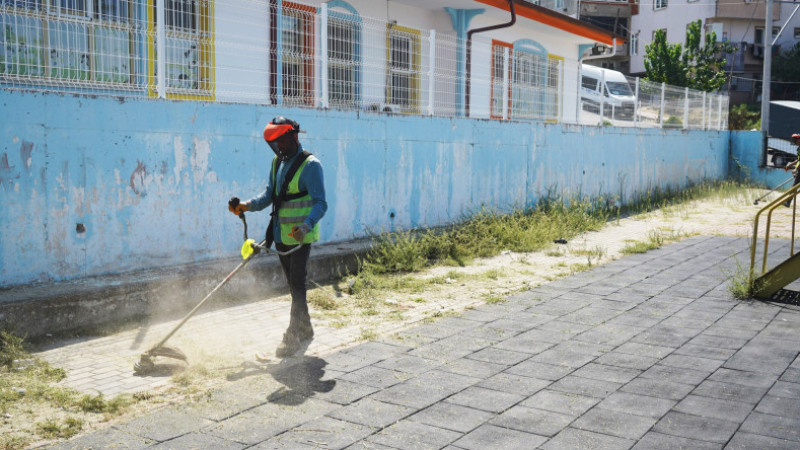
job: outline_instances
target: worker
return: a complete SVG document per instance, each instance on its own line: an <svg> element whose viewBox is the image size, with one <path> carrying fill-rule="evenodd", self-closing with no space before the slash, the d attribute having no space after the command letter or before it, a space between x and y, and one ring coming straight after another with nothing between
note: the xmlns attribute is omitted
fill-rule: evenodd
<svg viewBox="0 0 800 450"><path fill-rule="evenodd" d="M301 248L288 255L278 257L289 286L292 300L289 325L275 353L278 358L293 356L304 343L311 340L314 335L307 303L306 275L311 243L319 240L319 221L327 210L322 166L319 160L310 153L304 150L299 140L300 126L296 121L277 115L264 129L263 137L275 155L272 161L270 173L264 193L244 202L229 203L229 210L236 215L249 211L260 211L272 205L271 219L267 231L267 247L274 241L276 250L286 252L301 244ZM257 352L256 357L261 360L269 359L267 353Z"/></svg>
<svg viewBox="0 0 800 450"><path fill-rule="evenodd" d="M797 146L796 151L796 159L786 164L784 168L785 171L793 170L792 171L794 178L795 176L793 186L798 184L800 181L800 133L796 133L791 136L791 144ZM790 207L792 199L791 198L785 202L783 206Z"/></svg>

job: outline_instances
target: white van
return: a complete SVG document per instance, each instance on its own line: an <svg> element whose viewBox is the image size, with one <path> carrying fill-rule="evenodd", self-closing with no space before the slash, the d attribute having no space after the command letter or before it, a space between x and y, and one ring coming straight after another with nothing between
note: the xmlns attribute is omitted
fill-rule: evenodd
<svg viewBox="0 0 800 450"><path fill-rule="evenodd" d="M603 102L604 106L604 116L615 118L621 118L632 119L634 114L635 96L625 76L621 72L589 65L582 63L581 78L581 101L583 106L599 112L602 92L604 92ZM600 86L604 79L605 86Z"/></svg>

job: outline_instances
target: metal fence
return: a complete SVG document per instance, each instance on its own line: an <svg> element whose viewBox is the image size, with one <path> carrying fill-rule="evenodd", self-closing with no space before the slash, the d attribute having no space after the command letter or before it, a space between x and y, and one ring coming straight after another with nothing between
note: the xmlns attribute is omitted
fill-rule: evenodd
<svg viewBox="0 0 800 450"><path fill-rule="evenodd" d="M364 17L345 2L322 3L318 6L265 0L0 0L0 86L9 89L19 88L150 98L289 105L298 107L342 109L404 114L528 120L574 123L719 129L727 127L728 97L697 92L634 79L629 83L636 98L630 117L620 118L614 105L591 108L580 96L580 60L552 55L538 43L522 39L512 44L475 36L468 67L466 63L466 44L451 31L425 30L413 24Z"/></svg>

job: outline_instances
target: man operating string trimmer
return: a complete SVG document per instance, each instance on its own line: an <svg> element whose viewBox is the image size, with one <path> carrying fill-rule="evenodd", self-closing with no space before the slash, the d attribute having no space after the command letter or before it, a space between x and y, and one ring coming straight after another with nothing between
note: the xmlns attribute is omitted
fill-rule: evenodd
<svg viewBox="0 0 800 450"><path fill-rule="evenodd" d="M786 164L784 168L785 171L793 170L792 171L795 178L793 185L797 185L800 181L800 134L796 133L791 136L791 143L798 146L796 150L797 159ZM791 207L791 197L784 205L787 207Z"/></svg>
<svg viewBox="0 0 800 450"><path fill-rule="evenodd" d="M300 249L286 256L280 256L280 262L289 285L292 299L290 323L276 352L276 356L281 358L291 356L299 350L303 342L312 339L314 334L307 305L306 288L307 264L310 252L310 244L319 240L319 221L327 210L322 166L319 160L303 149L298 138L300 124L278 115L264 128L263 137L276 156L272 159L271 169L265 191L246 202L230 201L228 210L239 216L246 211L260 211L272 205L271 219L267 232L267 248L274 239L276 250L285 252L301 244ZM267 353L257 352L256 357L263 360L269 359Z"/></svg>

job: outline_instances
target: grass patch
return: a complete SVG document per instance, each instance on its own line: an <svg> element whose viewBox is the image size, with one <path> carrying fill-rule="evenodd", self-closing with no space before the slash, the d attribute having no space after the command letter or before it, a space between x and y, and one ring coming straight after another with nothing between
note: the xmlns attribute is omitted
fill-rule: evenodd
<svg viewBox="0 0 800 450"><path fill-rule="evenodd" d="M59 384L66 376L66 372L32 355L27 348L24 339L8 331L0 331L0 415L8 415L12 418L3 424L3 434L0 440L0 449L13 448L23 448L31 443L44 439L65 439L82 431L87 423L106 421L127 411L131 405L140 400L128 395L121 395L110 398L99 395L87 395Z"/></svg>
<svg viewBox="0 0 800 450"><path fill-rule="evenodd" d="M743 267L738 259L736 259L736 268L734 271L730 272L723 270L723 274L729 279L728 290L735 299L744 300L752 299L761 286L754 280L751 280L749 268Z"/></svg>
<svg viewBox="0 0 800 450"><path fill-rule="evenodd" d="M650 250L658 249L667 243L675 241L688 236L687 234L673 231L674 230L651 230L648 234L647 239L643 241L629 240L621 251L624 254L631 254L644 253Z"/></svg>
<svg viewBox="0 0 800 450"><path fill-rule="evenodd" d="M374 341L378 336L377 332L373 329L369 328L362 328L361 331L360 339L364 341Z"/></svg>

